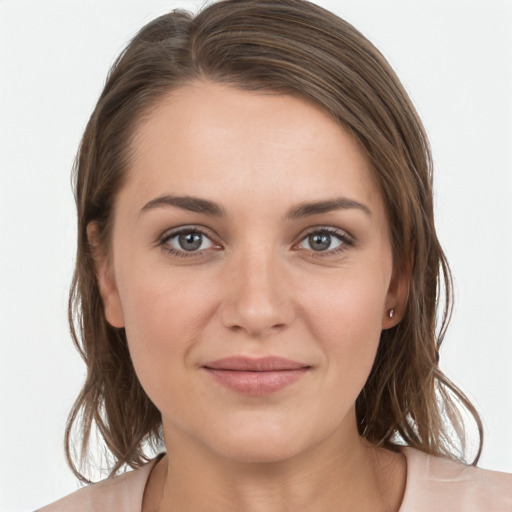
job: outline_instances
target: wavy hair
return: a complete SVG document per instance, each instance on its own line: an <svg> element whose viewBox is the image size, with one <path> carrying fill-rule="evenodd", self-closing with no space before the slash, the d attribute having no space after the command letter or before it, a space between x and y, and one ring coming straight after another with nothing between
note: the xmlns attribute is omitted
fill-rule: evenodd
<svg viewBox="0 0 512 512"><path fill-rule="evenodd" d="M432 164L428 140L421 122L403 86L381 53L353 26L323 8L303 0L222 0L206 6L195 15L179 9L151 21L133 38L115 62L84 133L74 167L74 186L78 217L78 242L76 264L69 300L69 319L73 338L88 368L85 383L68 417L65 436L66 456L73 471L82 481L89 481L81 471L91 449L91 435L95 428L110 456L110 476L126 466L136 468L148 460L147 445L161 443L161 414L142 389L131 361L124 329L113 328L106 321L95 272L92 250L87 237L87 226L94 221L99 228L100 243L108 251L114 198L125 180L133 134L138 122L170 91L198 80L208 80L251 91L267 91L297 95L321 107L357 139L368 159L385 201L389 220L395 265L410 276L409 296L403 319L398 325L382 332L379 348L371 373L355 404L359 433L374 444L397 450L403 444L426 452L465 461L465 414L474 418L479 432L478 460L482 446L482 423L473 405L439 369L439 351L452 310L452 281L449 267L436 235L433 210ZM76 436L80 450L72 450Z"/></svg>

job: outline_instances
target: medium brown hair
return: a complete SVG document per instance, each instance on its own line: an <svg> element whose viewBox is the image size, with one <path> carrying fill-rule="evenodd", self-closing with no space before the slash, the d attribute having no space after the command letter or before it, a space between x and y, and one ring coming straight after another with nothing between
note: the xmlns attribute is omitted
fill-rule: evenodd
<svg viewBox="0 0 512 512"><path fill-rule="evenodd" d="M136 468L149 459L144 447L161 441L161 415L141 387L131 361L124 329L113 328L106 320L96 278L92 250L87 237L87 226L94 221L98 227L100 244L108 251L113 202L126 177L133 133L139 121L170 91L198 80L209 80L248 90L298 95L322 108L356 138L368 158L385 201L389 220L395 266L411 277L407 306L400 324L382 332L379 349L370 375L355 404L359 433L374 444L393 449L405 444L425 452L465 460L465 437L462 410L474 418L481 436L475 464L482 448L482 426L476 410L460 390L439 370L439 351L451 312L452 287L450 271L434 228L431 157L427 137L416 112L401 83L379 51L350 24L331 13L305 0L222 0L203 9L195 16L181 9L159 17L141 29L113 65L100 98L86 128L76 160L74 180L78 219L78 242L76 266L70 296L69 319L74 340L87 366L87 378L68 418L65 441L68 461L77 476L86 481L75 462L87 459L93 425L111 454L110 475L116 474L124 465ZM71 448L76 426L81 441L78 455Z"/></svg>

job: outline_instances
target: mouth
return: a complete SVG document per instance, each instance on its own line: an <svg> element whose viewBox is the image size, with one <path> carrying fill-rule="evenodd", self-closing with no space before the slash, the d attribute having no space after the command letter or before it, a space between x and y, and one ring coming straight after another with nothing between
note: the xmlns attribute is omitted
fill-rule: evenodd
<svg viewBox="0 0 512 512"><path fill-rule="evenodd" d="M206 363L202 368L218 383L233 391L253 396L260 396L278 391L293 384L299 380L310 370L311 366L284 358L280 357L249 358L247 357L235 356Z"/></svg>

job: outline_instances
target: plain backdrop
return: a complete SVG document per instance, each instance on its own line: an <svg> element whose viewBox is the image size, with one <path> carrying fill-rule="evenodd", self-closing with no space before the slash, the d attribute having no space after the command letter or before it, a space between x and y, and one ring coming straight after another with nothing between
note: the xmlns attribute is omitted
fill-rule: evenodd
<svg viewBox="0 0 512 512"><path fill-rule="evenodd" d="M79 486L64 462L63 435L66 416L84 378L84 367L69 337L66 316L67 291L72 273L75 239L75 216L69 174L78 143L113 60L138 29L153 18L176 7L195 9L203 2L150 0L0 0L0 495L0 512L32 510L75 490ZM512 0L318 0L319 4L332 9L360 29L387 57L408 90L423 119L432 144L436 169L435 188L439 235L454 271L457 296L455 315L442 350L441 367L472 399L483 416L487 437L480 466L512 472L512 326Z"/></svg>

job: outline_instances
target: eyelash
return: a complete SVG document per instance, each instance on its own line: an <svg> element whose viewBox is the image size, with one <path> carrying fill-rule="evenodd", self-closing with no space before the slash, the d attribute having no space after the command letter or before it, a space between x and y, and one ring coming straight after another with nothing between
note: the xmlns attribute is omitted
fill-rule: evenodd
<svg viewBox="0 0 512 512"><path fill-rule="evenodd" d="M196 257L207 252L211 252L213 249L204 249L200 251L180 251L175 249L168 244L170 240L182 234L199 234L211 240L211 236L205 231L197 227L185 227L171 232L167 232L159 239L158 244L163 250L172 255L183 258L192 257ZM299 244L314 234L326 234L336 238L342 242L340 246L332 250L320 251L308 250L314 258L320 258L339 254L347 250L354 245L353 239L347 234L341 231L326 227L320 227L311 230L303 235L299 242Z"/></svg>

